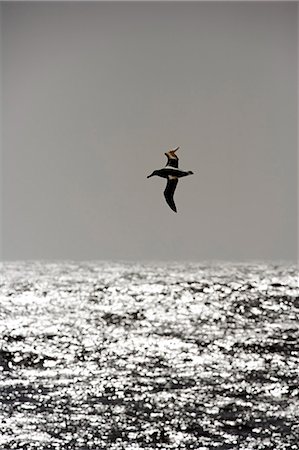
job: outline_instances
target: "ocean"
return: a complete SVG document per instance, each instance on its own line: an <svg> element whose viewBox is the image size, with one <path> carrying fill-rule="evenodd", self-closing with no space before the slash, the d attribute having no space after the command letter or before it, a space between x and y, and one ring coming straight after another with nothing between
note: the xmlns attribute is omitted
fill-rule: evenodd
<svg viewBox="0 0 299 450"><path fill-rule="evenodd" d="M299 449L299 304L298 271L297 266L285 264L176 263L36 262L2 263L0 285L0 450L26 449L51 450L108 449L118 450L165 449L228 450Z"/></svg>

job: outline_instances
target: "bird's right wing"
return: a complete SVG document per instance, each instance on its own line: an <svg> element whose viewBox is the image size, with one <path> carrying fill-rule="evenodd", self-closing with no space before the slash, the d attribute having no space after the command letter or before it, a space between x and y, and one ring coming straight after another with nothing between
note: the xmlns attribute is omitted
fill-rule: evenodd
<svg viewBox="0 0 299 450"><path fill-rule="evenodd" d="M164 196L166 200L167 203L174 212L177 212L176 206L173 198L176 187L178 182L178 178L174 176L170 175L169 174L166 187L164 191Z"/></svg>
<svg viewBox="0 0 299 450"><path fill-rule="evenodd" d="M178 168L178 162L179 160L176 154L174 153L180 148L178 147L165 153L165 155L167 158L167 164L165 165L173 167Z"/></svg>

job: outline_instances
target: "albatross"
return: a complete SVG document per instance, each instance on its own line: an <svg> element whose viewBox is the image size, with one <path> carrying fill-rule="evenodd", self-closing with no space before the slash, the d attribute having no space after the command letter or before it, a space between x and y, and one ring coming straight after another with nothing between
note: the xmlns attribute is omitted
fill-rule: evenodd
<svg viewBox="0 0 299 450"><path fill-rule="evenodd" d="M179 159L176 154L177 150L181 147L176 147L178 148L172 149L165 153L167 160L166 166L161 169L153 171L152 174L148 175L147 178L154 176L159 176L167 179L167 183L164 192L164 196L167 203L174 212L177 212L176 206L174 200L174 193L178 183L178 179L193 174L193 171L184 171L178 168L178 163Z"/></svg>

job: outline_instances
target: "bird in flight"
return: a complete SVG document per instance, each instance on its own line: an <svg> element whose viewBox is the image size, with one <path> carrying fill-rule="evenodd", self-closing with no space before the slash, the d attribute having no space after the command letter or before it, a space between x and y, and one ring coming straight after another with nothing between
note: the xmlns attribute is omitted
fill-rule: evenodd
<svg viewBox="0 0 299 450"><path fill-rule="evenodd" d="M167 162L166 166L161 169L153 171L147 178L149 178L156 175L167 179L167 183L166 187L164 191L164 196L167 203L174 212L178 212L177 211L173 196L178 183L178 179L186 176L194 174L192 171L183 171L178 168L178 162L179 160L176 154L177 150L181 147L176 147L178 148L172 149L164 154L167 158Z"/></svg>

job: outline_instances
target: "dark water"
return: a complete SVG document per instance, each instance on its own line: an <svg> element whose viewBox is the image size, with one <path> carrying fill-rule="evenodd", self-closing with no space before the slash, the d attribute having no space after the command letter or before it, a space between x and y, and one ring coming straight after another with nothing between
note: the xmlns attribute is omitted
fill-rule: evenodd
<svg viewBox="0 0 299 450"><path fill-rule="evenodd" d="M15 263L3 265L1 273L0 337L0 449L124 449L128 450L149 449L244 449L299 449L299 444L299 310L298 273L295 266L254 265L215 265L210 267L198 264L146 265L95 263L72 264Z"/></svg>

